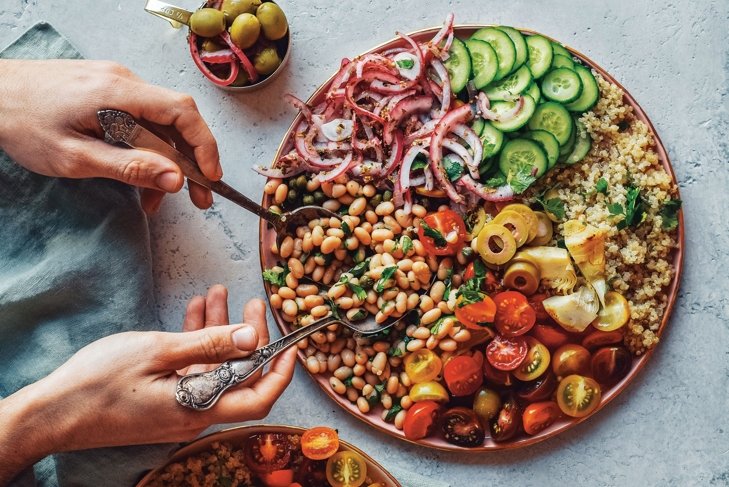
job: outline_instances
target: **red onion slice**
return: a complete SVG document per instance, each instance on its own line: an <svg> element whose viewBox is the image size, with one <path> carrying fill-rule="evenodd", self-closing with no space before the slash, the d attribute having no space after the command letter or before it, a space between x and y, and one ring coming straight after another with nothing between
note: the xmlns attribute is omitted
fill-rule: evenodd
<svg viewBox="0 0 729 487"><path fill-rule="evenodd" d="M228 49L224 49L212 52L208 52L204 51L200 53L200 59L206 63L215 64L222 64L229 63L236 60L236 57L232 50Z"/></svg>
<svg viewBox="0 0 729 487"><path fill-rule="evenodd" d="M478 167L481 162L483 155L483 143L477 134L469 127L462 124L460 124L453 127L452 132L464 140L465 140L471 149L473 155L471 159L472 163L468 165L468 159L466 159L469 172L474 179L479 179L480 176L478 171Z"/></svg>
<svg viewBox="0 0 729 487"><path fill-rule="evenodd" d="M258 80L259 76L253 65L249 59L241 49L236 45L232 41L228 32L224 30L220 35L220 37L229 47L235 54L238 58L242 66L246 72L252 84Z"/></svg>
<svg viewBox="0 0 729 487"><path fill-rule="evenodd" d="M433 101L432 97L425 95L413 96L403 99L397 103L389 114L389 118L385 124L383 131L383 139L386 144L392 143L392 136L393 132L403 119L411 114L430 110L432 106Z"/></svg>
<svg viewBox="0 0 729 487"><path fill-rule="evenodd" d="M444 115L435 128L430 144L430 166L437 181L442 188L453 202L459 203L463 200L462 196L457 193L446 174L442 165L443 147L443 141L447 135L455 125L469 121L473 116L473 110L471 106L467 104L450 111Z"/></svg>
<svg viewBox="0 0 729 487"><path fill-rule="evenodd" d="M390 175L398 165L402 159L404 146L402 133L399 131L395 131L391 146L390 147L390 153L383 169L383 177L386 177Z"/></svg>
<svg viewBox="0 0 729 487"><path fill-rule="evenodd" d="M472 170L474 163L473 157L466 148L454 139L447 136L442 142L443 148L450 150L454 154L464 163L470 174L472 174ZM476 165L476 174L478 174L478 168Z"/></svg>
<svg viewBox="0 0 729 487"><path fill-rule="evenodd" d="M504 113L498 114L490 109L490 102L485 93L481 92L478 96L477 106L481 117L490 120L502 122L507 122L515 118L521 111L524 105L524 96L519 96L514 107L510 110Z"/></svg>
<svg viewBox="0 0 729 487"><path fill-rule="evenodd" d="M442 90L441 97L441 107L434 118L439 118L445 115L445 113L449 110L451 101L451 91L450 80L445 66L438 60L433 60L431 64L432 65L441 81L440 89Z"/></svg>
<svg viewBox="0 0 729 487"><path fill-rule="evenodd" d="M316 175L317 180L321 182L327 182L333 180L342 175L346 173L352 163L353 159L353 154L350 152L346 157L339 162L339 165L330 171L326 172L322 172Z"/></svg>
<svg viewBox="0 0 729 487"><path fill-rule="evenodd" d="M508 201L514 199L514 190L507 184L506 184L498 188L489 188L479 183L467 175L464 175L458 182L463 188L472 193L487 201L497 202L502 201Z"/></svg>
<svg viewBox="0 0 729 487"><path fill-rule="evenodd" d="M234 82L239 73L239 64L234 60L230 62L230 72L228 78L220 78L213 73L203 61L200 56L200 53L197 44L197 35L191 32L188 39L191 56L195 64L205 77L218 86L228 86Z"/></svg>
<svg viewBox="0 0 729 487"><path fill-rule="evenodd" d="M408 150L403 157L403 160L400 169L399 179L401 187L405 190L412 186L417 186L425 183L425 175L423 178L423 182L418 184L411 177L411 168L414 161L418 155L423 155L427 158L429 154L428 153L423 145L413 145Z"/></svg>

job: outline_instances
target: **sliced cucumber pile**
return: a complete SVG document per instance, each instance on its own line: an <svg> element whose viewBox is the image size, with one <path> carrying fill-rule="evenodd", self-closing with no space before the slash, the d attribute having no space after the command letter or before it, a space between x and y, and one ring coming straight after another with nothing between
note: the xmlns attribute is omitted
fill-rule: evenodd
<svg viewBox="0 0 729 487"><path fill-rule="evenodd" d="M491 111L498 117L513 111L519 98L523 96L522 107L516 115L507 115L508 119L487 121L479 117L471 125L483 143L483 157L479 168L482 178L494 177L497 182L503 175L509 182L512 175L529 173L533 178L541 176L558 164L569 165L577 163L589 153L592 142L586 129L578 120L580 115L594 107L600 96L598 84L592 72L564 46L538 34L526 35L512 27L501 26L478 29L468 40L454 39L445 65L448 71L453 93L465 102L469 99L464 90L469 82L488 97Z"/></svg>

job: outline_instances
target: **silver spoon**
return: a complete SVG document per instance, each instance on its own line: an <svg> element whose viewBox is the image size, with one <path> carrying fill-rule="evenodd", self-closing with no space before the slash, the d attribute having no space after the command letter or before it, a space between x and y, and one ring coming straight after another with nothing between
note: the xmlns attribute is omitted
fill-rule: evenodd
<svg viewBox="0 0 729 487"><path fill-rule="evenodd" d="M98 119L105 134L105 141L114 144L122 143L133 148L153 151L162 154L177 164L188 179L235 203L269 222L272 226L277 235L277 241L279 245L285 236L295 236L298 226L306 226L311 220L323 218L340 218L340 216L322 207L316 206L303 206L281 214L274 213L258 204L234 189L223 181L211 181L203 175L195 161L181 152L172 145L141 125L128 113L117 110L105 109L97 112Z"/></svg>

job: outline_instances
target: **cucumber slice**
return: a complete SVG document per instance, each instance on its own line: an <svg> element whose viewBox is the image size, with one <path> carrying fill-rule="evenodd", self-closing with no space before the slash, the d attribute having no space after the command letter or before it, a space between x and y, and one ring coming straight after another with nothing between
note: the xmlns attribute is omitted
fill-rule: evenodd
<svg viewBox="0 0 729 487"><path fill-rule="evenodd" d="M453 42L449 51L449 56L444 64L448 72L450 80L452 93L457 93L464 89L470 77L471 71L471 59L465 44L459 39L454 37Z"/></svg>
<svg viewBox="0 0 729 487"><path fill-rule="evenodd" d="M571 55L569 51L561 44L557 42L551 42L553 50L554 55L561 55L566 57L571 58Z"/></svg>
<svg viewBox="0 0 729 487"><path fill-rule="evenodd" d="M583 87L582 93L578 99L566 105L567 109L574 112L583 112L589 110L597 103L599 96L599 90L597 82L589 69L581 65L577 64L575 66L575 71L582 81Z"/></svg>
<svg viewBox="0 0 729 487"><path fill-rule="evenodd" d="M484 91L490 101L500 101L512 99L517 95L524 93L532 81L532 75L528 67L522 66L513 73L506 77L489 85Z"/></svg>
<svg viewBox="0 0 729 487"><path fill-rule="evenodd" d="M479 166L479 174L483 182L489 177L484 177L494 168L498 166L498 164L496 164L497 158L493 157L484 160Z"/></svg>
<svg viewBox="0 0 729 487"><path fill-rule="evenodd" d="M523 35L515 28L507 26L501 26L497 28L506 33L510 38L514 44L516 53L515 63L511 70L515 70L523 65L526 61L528 57L527 45Z"/></svg>
<svg viewBox="0 0 729 487"><path fill-rule="evenodd" d="M480 134L480 138L483 146L483 156L482 160L485 160L497 154L501 150L504 140L504 136L503 132L494 127L492 123L486 122L483 127L483 129Z"/></svg>
<svg viewBox="0 0 729 487"><path fill-rule="evenodd" d="M535 130L527 133L526 136L540 144L547 155L548 161L548 170L555 166L560 155L560 147L558 142L554 135L544 130Z"/></svg>
<svg viewBox="0 0 729 487"><path fill-rule="evenodd" d="M485 120L483 118L477 117L471 125L471 129L478 135L480 135L483 128L485 124Z"/></svg>
<svg viewBox="0 0 729 487"><path fill-rule="evenodd" d="M554 54L551 66L552 69L561 68L566 68L574 70L575 66L574 61L570 58L560 54Z"/></svg>
<svg viewBox="0 0 729 487"><path fill-rule="evenodd" d="M491 122L495 128L504 132L514 132L527 124L532 116L535 112L536 104L530 96L524 96L524 104L520 112L515 117L510 120L502 122L495 121ZM516 102L506 101L497 101L492 104L491 109L493 111L499 115L509 111L515 107Z"/></svg>
<svg viewBox="0 0 729 487"><path fill-rule="evenodd" d="M477 89L480 89L492 82L496 75L498 70L498 58L496 53L489 43L476 39L469 39L465 41L471 60L474 84Z"/></svg>
<svg viewBox="0 0 729 487"><path fill-rule="evenodd" d="M532 82L530 86L527 89L524 94L529 95L535 102L539 103L542 97L541 96L541 92L536 82Z"/></svg>
<svg viewBox="0 0 729 487"><path fill-rule="evenodd" d="M510 73L515 64L516 56L516 50L513 42L509 36L499 29L492 27L487 27L476 31L470 38L488 42L496 53L498 60L498 68L495 80L501 79Z"/></svg>
<svg viewBox="0 0 729 487"><path fill-rule="evenodd" d="M541 78L548 70L551 65L553 57L552 44L549 40L539 35L533 35L526 38L526 42L528 47L528 62L527 64L531 71L534 78Z"/></svg>
<svg viewBox="0 0 729 487"><path fill-rule="evenodd" d="M569 138L566 144L560 146L560 156L558 160L559 163L563 163L572 151L574 147L576 140L576 130L573 130L571 133Z"/></svg>
<svg viewBox="0 0 729 487"><path fill-rule="evenodd" d="M564 163L570 165L574 164L582 160L589 152L591 148L591 138L584 126L579 120L575 120L576 128L575 132L577 133L575 143L573 148L569 155L564 159Z"/></svg>
<svg viewBox="0 0 729 487"><path fill-rule="evenodd" d="M567 68L558 68L552 70L544 76L541 86L541 90L545 97L553 101L563 103L569 103L578 99L582 93L583 87L580 77L575 71Z"/></svg>
<svg viewBox="0 0 729 487"><path fill-rule="evenodd" d="M566 108L555 102L551 101L542 104L537 107L533 115L529 121L529 128L532 130L545 130L553 134L561 145L567 143L573 131L573 120Z"/></svg>
<svg viewBox="0 0 729 487"><path fill-rule="evenodd" d="M548 166L548 161L547 156L541 146L533 140L518 138L507 142L501 152L499 160L499 167L502 173L505 174L508 180L520 171L524 171L528 174L538 177L545 173Z"/></svg>

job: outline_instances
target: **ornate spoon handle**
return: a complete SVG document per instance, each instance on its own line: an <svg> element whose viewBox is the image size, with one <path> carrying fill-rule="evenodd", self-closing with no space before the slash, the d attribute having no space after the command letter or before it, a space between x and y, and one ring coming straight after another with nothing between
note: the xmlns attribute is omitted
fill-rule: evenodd
<svg viewBox="0 0 729 487"><path fill-rule="evenodd" d="M176 392L176 398L179 404L192 409L199 410L208 409L214 405L222 394L229 388L245 381L262 368L275 357L301 340L339 320L333 316L329 316L310 325L299 329L255 351L248 357L226 361L214 370L206 372L191 374L181 377L178 382Z"/></svg>

